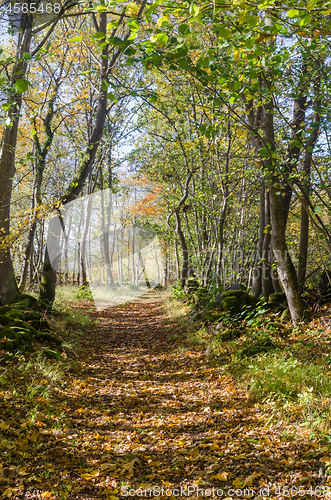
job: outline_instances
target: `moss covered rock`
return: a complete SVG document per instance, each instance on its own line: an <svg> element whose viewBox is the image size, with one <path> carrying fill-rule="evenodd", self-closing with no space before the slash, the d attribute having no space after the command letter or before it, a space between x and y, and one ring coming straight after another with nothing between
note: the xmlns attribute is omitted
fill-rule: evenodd
<svg viewBox="0 0 331 500"><path fill-rule="evenodd" d="M27 311L29 312L24 313L24 317L25 321L32 321L30 320L38 321L42 318L42 314L38 312L31 311Z"/></svg>
<svg viewBox="0 0 331 500"><path fill-rule="evenodd" d="M219 292L215 297L215 302L217 305L221 305L220 304L222 301L224 297L223 298L223 293Z"/></svg>
<svg viewBox="0 0 331 500"><path fill-rule="evenodd" d="M12 309L5 313L5 315L11 318L17 318L21 320L24 320L24 316L22 312L23 311L21 311L17 309Z"/></svg>
<svg viewBox="0 0 331 500"><path fill-rule="evenodd" d="M30 325L37 330L50 330L50 327L48 322L46 321L48 320L41 319L39 320L35 320L29 321L29 325Z"/></svg>
<svg viewBox="0 0 331 500"><path fill-rule="evenodd" d="M21 340L20 337L16 331L11 328L7 327L5 329L0 332L0 338L5 338L12 342L13 343L13 347L16 348L19 346Z"/></svg>
<svg viewBox="0 0 331 500"><path fill-rule="evenodd" d="M220 305L221 309L226 312L231 312L232 314L236 314L240 312L241 308L240 302L239 301L236 297L232 296L226 296L222 301Z"/></svg>
<svg viewBox="0 0 331 500"><path fill-rule="evenodd" d="M222 313L220 313L209 311L206 311L202 312L202 318L208 321L215 322L215 321L219 321L222 317L223 316Z"/></svg>
<svg viewBox="0 0 331 500"><path fill-rule="evenodd" d="M13 342L9 341L6 341L3 345L3 350L7 351L11 353L13 353L14 347L14 346Z"/></svg>
<svg viewBox="0 0 331 500"><path fill-rule="evenodd" d="M279 304L284 304L282 303L286 302L286 296L284 292L279 292L281 293L274 293L269 295L268 301L270 304L274 304L278 305Z"/></svg>
<svg viewBox="0 0 331 500"><path fill-rule="evenodd" d="M38 335L38 330L36 330L33 326L29 325L28 325L30 333L32 333L30 334L34 336Z"/></svg>
<svg viewBox="0 0 331 500"><path fill-rule="evenodd" d="M21 301L22 300L27 300L32 303L35 304L37 303L37 298L29 294L21 293L18 295L18 299Z"/></svg>
<svg viewBox="0 0 331 500"><path fill-rule="evenodd" d="M195 308L199 308L199 306L203 306L211 300L212 296L210 292L205 288L204 287L200 287L199 289L194 292L192 297L194 302Z"/></svg>
<svg viewBox="0 0 331 500"><path fill-rule="evenodd" d="M22 311L25 311L30 310L31 306L29 301L27 299L20 301L13 304L12 305L13 307Z"/></svg>
<svg viewBox="0 0 331 500"><path fill-rule="evenodd" d="M20 337L21 338L21 342L24 341L31 342L32 338L32 337L28 331L18 330L17 333Z"/></svg>
<svg viewBox="0 0 331 500"><path fill-rule="evenodd" d="M28 326L26 322L18 318L13 318L13 326L16 326L24 328L28 328Z"/></svg>
<svg viewBox="0 0 331 500"><path fill-rule="evenodd" d="M252 295L249 295L248 298L247 305L252 306L250 307L256 308L257 304L259 300L258 298Z"/></svg>
<svg viewBox="0 0 331 500"><path fill-rule="evenodd" d="M0 324L4 326L13 324L13 319L5 315L0 315Z"/></svg>
<svg viewBox="0 0 331 500"><path fill-rule="evenodd" d="M232 297L237 297L235 298L240 299L243 297L248 297L248 293L244 290L228 290L222 294L223 298L231 296Z"/></svg>
<svg viewBox="0 0 331 500"><path fill-rule="evenodd" d="M185 287L185 291L188 295L192 295L194 293L200 288L200 284L198 280L194 277L190 277L186 280Z"/></svg>
<svg viewBox="0 0 331 500"><path fill-rule="evenodd" d="M37 332L37 333L35 336L36 340L40 342L49 342L54 343L58 345L62 345L62 341L58 338L51 334L47 332Z"/></svg>
<svg viewBox="0 0 331 500"><path fill-rule="evenodd" d="M5 305L0 307L0 315L5 315L5 314L13 309L12 306L8 305Z"/></svg>
<svg viewBox="0 0 331 500"><path fill-rule="evenodd" d="M236 283L232 284L232 285L228 287L226 291L235 290L241 290L245 291L247 290L246 286L240 283Z"/></svg>

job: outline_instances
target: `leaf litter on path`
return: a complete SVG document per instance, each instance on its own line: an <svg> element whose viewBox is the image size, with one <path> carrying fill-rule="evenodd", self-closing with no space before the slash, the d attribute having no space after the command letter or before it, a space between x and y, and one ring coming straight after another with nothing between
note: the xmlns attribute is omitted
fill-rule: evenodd
<svg viewBox="0 0 331 500"><path fill-rule="evenodd" d="M243 498L245 490L252 497L284 498L288 496L302 498L330 498L325 490L316 488L327 488L328 477L324 474L329 455L317 443L310 440L305 430L295 436L292 429L285 424L277 428L268 425L269 415L258 405L249 400L246 393L238 388L222 366L212 359L200 348L167 339L174 326L170 320L166 324L162 296L158 296L144 298L97 313L98 327L90 332L85 350L73 373L68 373L56 393L57 403L65 415L64 424L61 428L44 419L33 424L15 419L9 404L8 415L0 424L1 431L8 442L8 454L0 458L0 492L3 498L22 499L42 498L55 499L63 498L84 500L124 498L131 489L130 498L142 498L145 489L152 489L161 496L174 498L189 493L194 498L222 492L223 498ZM11 449L18 449L19 460L16 465L9 465Z"/></svg>

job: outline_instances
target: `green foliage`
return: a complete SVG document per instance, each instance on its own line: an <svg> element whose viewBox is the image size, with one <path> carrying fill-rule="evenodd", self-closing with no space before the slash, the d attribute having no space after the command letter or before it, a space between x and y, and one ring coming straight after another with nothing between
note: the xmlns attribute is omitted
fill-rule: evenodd
<svg viewBox="0 0 331 500"><path fill-rule="evenodd" d="M73 292L75 296L79 299L93 301L93 296L92 292L88 286L81 286L78 290Z"/></svg>
<svg viewBox="0 0 331 500"><path fill-rule="evenodd" d="M247 320L247 324L253 326L251 327L257 326L261 326L264 322L268 322L270 318L265 318L265 313L269 310L267 298L262 297L257 303L255 309L251 306L247 306L246 310L243 312Z"/></svg>
<svg viewBox="0 0 331 500"><path fill-rule="evenodd" d="M179 282L176 282L171 288L172 292L171 293L172 297L178 300L185 301L187 297L185 292L181 287Z"/></svg>
<svg viewBox="0 0 331 500"><path fill-rule="evenodd" d="M277 352L260 356L242 363L243 369L242 377L249 385L251 395L258 401L267 400L280 401L287 402L297 400L302 401L309 393L312 397L331 396L331 376L320 366L302 361L289 354Z"/></svg>

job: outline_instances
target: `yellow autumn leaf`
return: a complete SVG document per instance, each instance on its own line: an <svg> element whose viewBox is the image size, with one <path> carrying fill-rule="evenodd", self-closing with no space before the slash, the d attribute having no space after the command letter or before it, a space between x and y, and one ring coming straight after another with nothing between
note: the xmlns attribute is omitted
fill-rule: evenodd
<svg viewBox="0 0 331 500"><path fill-rule="evenodd" d="M27 439L33 442L36 442L38 439L38 434L34 431L30 432L32 433L27 434Z"/></svg>
<svg viewBox="0 0 331 500"><path fill-rule="evenodd" d="M222 481L227 481L227 480L229 473L225 472L221 472L223 473L219 473L211 477L211 479Z"/></svg>
<svg viewBox="0 0 331 500"><path fill-rule="evenodd" d="M245 457L246 459L245 454L241 454L239 455L238 455L231 457L232 459L237 460L244 459Z"/></svg>
<svg viewBox="0 0 331 500"><path fill-rule="evenodd" d="M237 487L235 488L240 488L244 485L243 481L237 478L238 479L236 479L232 482L233 486Z"/></svg>
<svg viewBox="0 0 331 500"><path fill-rule="evenodd" d="M1 422L0 425L0 429L5 430L7 430L10 426L11 425L4 423L6 422Z"/></svg>
<svg viewBox="0 0 331 500"><path fill-rule="evenodd" d="M103 470L114 471L116 470L116 464L108 463L104 463L106 464L102 464L100 468L103 472Z"/></svg>
<svg viewBox="0 0 331 500"><path fill-rule="evenodd" d="M119 497L113 495L109 495L111 496L107 497L107 500L119 500Z"/></svg>
<svg viewBox="0 0 331 500"><path fill-rule="evenodd" d="M215 451L219 449L219 447L217 443L214 443L210 448L210 450Z"/></svg>
<svg viewBox="0 0 331 500"><path fill-rule="evenodd" d="M48 491L44 492L41 496L44 498L51 498L53 497L53 493Z"/></svg>
<svg viewBox="0 0 331 500"><path fill-rule="evenodd" d="M19 441L18 440L18 445L21 451L26 451L27 447L28 449L29 444L27 439L23 439Z"/></svg>
<svg viewBox="0 0 331 500"><path fill-rule="evenodd" d="M99 471L95 471L91 473L89 473L81 474L81 477L87 480L89 480L97 477L101 474L100 473Z"/></svg>
<svg viewBox="0 0 331 500"><path fill-rule="evenodd" d="M253 473L254 474L249 475L244 481L244 485L242 486L247 487L245 486L251 487L253 482L257 476L257 475Z"/></svg>
<svg viewBox="0 0 331 500"><path fill-rule="evenodd" d="M195 458L200 454L199 449L197 446L196 448L195 448L190 452L190 456L193 458Z"/></svg>
<svg viewBox="0 0 331 500"><path fill-rule="evenodd" d="M16 494L19 490L19 488L13 488L9 487L3 492L2 496L6 498L10 498L13 494Z"/></svg>

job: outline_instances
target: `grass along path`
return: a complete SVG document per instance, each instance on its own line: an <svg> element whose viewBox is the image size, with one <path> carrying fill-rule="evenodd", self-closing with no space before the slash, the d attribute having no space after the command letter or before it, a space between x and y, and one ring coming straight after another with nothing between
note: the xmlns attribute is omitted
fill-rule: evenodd
<svg viewBox="0 0 331 500"><path fill-rule="evenodd" d="M10 460L10 453L0 459L0 492L4 497L22 499L38 498L99 499L116 500L132 489L130 497L142 498L145 489L156 488L154 492L169 497L190 495L196 498L213 492L227 498L244 498L244 489L256 498L294 498L329 498L326 492L328 476L324 475L327 450L308 438L307 432L282 425L275 429L268 422L270 416L248 399L247 394L236 387L234 381L216 361L211 360L203 349L172 338L177 325L170 319L165 321L164 296L157 294L97 313L98 325L86 338L87 344L74 370L66 374L53 395L62 419L51 421L44 418L30 425L20 414L2 424L2 432L14 449L19 448L18 458Z"/></svg>

